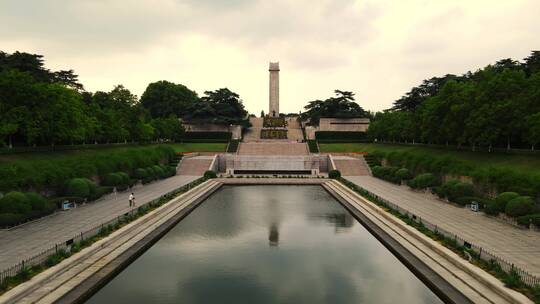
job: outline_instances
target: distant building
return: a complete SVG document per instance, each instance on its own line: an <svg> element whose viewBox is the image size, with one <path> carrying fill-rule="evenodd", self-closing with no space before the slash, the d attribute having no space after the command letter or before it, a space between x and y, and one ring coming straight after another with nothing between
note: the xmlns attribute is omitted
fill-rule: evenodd
<svg viewBox="0 0 540 304"><path fill-rule="evenodd" d="M306 135L307 139L315 139L315 132L320 131L326 131L349 132L367 132L370 122L370 118L320 118L319 125L318 127L310 126L306 126Z"/></svg>

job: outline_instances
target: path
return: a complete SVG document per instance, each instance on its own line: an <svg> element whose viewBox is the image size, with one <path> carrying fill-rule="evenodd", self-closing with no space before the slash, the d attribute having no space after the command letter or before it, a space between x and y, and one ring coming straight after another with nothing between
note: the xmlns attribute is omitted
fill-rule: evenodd
<svg viewBox="0 0 540 304"><path fill-rule="evenodd" d="M97 201L78 208L63 212L58 212L51 216L9 231L0 231L0 271L15 264L19 263L22 259L29 258L42 251L51 247L56 243L64 242L79 233L90 229L102 223L112 219L129 211L128 201L128 192L121 192L116 195L110 194ZM198 176L181 176L177 175L169 178L151 183L134 189L137 205L142 204L157 198L163 194L180 187L198 178Z"/></svg>
<svg viewBox="0 0 540 304"><path fill-rule="evenodd" d="M520 229L488 217L480 212L473 212L465 208L461 208L441 201L429 194L415 192L403 186L399 186L370 176L358 176L354 177L345 177L350 181L383 198L438 226L447 231L456 234L467 241L478 245L496 255L536 276L540 276L540 233L524 229Z"/></svg>

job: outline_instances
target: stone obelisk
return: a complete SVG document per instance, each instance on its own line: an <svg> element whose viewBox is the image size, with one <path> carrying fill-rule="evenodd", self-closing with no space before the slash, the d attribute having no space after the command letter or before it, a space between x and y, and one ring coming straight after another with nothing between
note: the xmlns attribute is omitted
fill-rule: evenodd
<svg viewBox="0 0 540 304"><path fill-rule="evenodd" d="M268 115L271 117L279 117L279 70L280 72L279 66L279 62L270 62L269 69L270 76L269 79L269 110Z"/></svg>

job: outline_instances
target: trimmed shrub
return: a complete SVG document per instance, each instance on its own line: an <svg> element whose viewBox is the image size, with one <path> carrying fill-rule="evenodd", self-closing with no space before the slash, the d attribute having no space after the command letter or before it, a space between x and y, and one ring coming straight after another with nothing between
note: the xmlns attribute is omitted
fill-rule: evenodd
<svg viewBox="0 0 540 304"><path fill-rule="evenodd" d="M521 225L528 225L531 223L537 226L540 226L540 213L535 213L537 214L532 214L518 217L517 220L517 222Z"/></svg>
<svg viewBox="0 0 540 304"><path fill-rule="evenodd" d="M163 178L164 176L164 172L163 168L157 165L152 166L152 170L153 168L155 178Z"/></svg>
<svg viewBox="0 0 540 304"><path fill-rule="evenodd" d="M396 175L396 172L400 169L397 167L388 167L376 166L372 168L372 172L375 177L379 178L395 183L399 183L401 182L401 178Z"/></svg>
<svg viewBox="0 0 540 304"><path fill-rule="evenodd" d="M514 192L504 192L499 194L496 198L494 202L493 211L493 215L497 215L498 213L505 212L506 206L508 202L520 196L518 193Z"/></svg>
<svg viewBox="0 0 540 304"><path fill-rule="evenodd" d="M51 213L56 209L55 205L51 203L42 196L37 193L31 192L30 193L26 193L26 196L31 206L32 210L35 215L43 215Z"/></svg>
<svg viewBox="0 0 540 304"><path fill-rule="evenodd" d="M307 140L307 142L310 153L319 153L318 145L316 140Z"/></svg>
<svg viewBox="0 0 540 304"><path fill-rule="evenodd" d="M121 185L125 185L125 186L129 185L130 181L130 178L128 174L124 172L118 172L117 174L121 179Z"/></svg>
<svg viewBox="0 0 540 304"><path fill-rule="evenodd" d="M430 173L425 173L417 176L408 182L408 184L411 188L416 189L421 189L436 186L438 182L437 178L432 174Z"/></svg>
<svg viewBox="0 0 540 304"><path fill-rule="evenodd" d="M501 212L499 207L497 203L493 200L491 200L484 205L484 212L489 215L497 215Z"/></svg>
<svg viewBox="0 0 540 304"><path fill-rule="evenodd" d="M68 196L85 198L89 197L96 192L97 188L94 182L88 179L84 178L76 178L69 180L66 186L66 193Z"/></svg>
<svg viewBox="0 0 540 304"><path fill-rule="evenodd" d="M460 205L464 206L468 204L470 204L474 201L476 201L481 206L485 205L484 200L481 198L473 196L464 196L462 197L458 197L453 200L452 201Z"/></svg>
<svg viewBox="0 0 540 304"><path fill-rule="evenodd" d="M135 177L138 179L144 179L148 177L148 173L145 169L141 168L139 168L135 170Z"/></svg>
<svg viewBox="0 0 540 304"><path fill-rule="evenodd" d="M9 213L26 215L30 213L32 209L32 207L29 201L27 196L23 193L14 191L8 193L0 199L0 213Z"/></svg>
<svg viewBox="0 0 540 304"><path fill-rule="evenodd" d="M117 186L121 184L122 184L122 177L117 173L110 173L106 175L102 183L105 186Z"/></svg>
<svg viewBox="0 0 540 304"><path fill-rule="evenodd" d="M7 213L1 213L0 216L0 227L8 227L13 226L25 220L25 216L21 214Z"/></svg>
<svg viewBox="0 0 540 304"><path fill-rule="evenodd" d="M206 132L207 131L203 132L185 132L183 138L181 139L185 141L196 140L202 140L213 141L228 142L231 138L233 133L229 132L210 131Z"/></svg>
<svg viewBox="0 0 540 304"><path fill-rule="evenodd" d="M210 170L206 170L204 174L204 178L210 179L212 178L216 178L217 176L215 172Z"/></svg>
<svg viewBox="0 0 540 304"><path fill-rule="evenodd" d="M94 194L91 199L94 200L99 198L106 194L111 193L112 193L113 189L113 187L109 186L100 186L99 188L98 186Z"/></svg>
<svg viewBox="0 0 540 304"><path fill-rule="evenodd" d="M329 177L329 178L333 179L337 179L341 177L341 172L338 170L331 170L328 175Z"/></svg>
<svg viewBox="0 0 540 304"><path fill-rule="evenodd" d="M412 178L412 174L410 172L407 168L402 168L398 170L397 170L395 174L398 177L402 180L408 180Z"/></svg>
<svg viewBox="0 0 540 304"><path fill-rule="evenodd" d="M533 201L531 197L525 196L520 196L518 197L513 199L508 202L505 209L505 213L509 216L513 217L517 217L526 215L532 211L533 209Z"/></svg>
<svg viewBox="0 0 540 304"><path fill-rule="evenodd" d="M473 197L474 193L474 188L472 184L458 181L459 180L451 180L444 183L440 188L438 195L441 196L447 197L449 201L460 203L457 198L469 197Z"/></svg>
<svg viewBox="0 0 540 304"><path fill-rule="evenodd" d="M154 171L153 167L148 167L144 169L146 170L146 171L148 175L147 175L146 179L149 180L153 180L157 178L156 176L156 172Z"/></svg>

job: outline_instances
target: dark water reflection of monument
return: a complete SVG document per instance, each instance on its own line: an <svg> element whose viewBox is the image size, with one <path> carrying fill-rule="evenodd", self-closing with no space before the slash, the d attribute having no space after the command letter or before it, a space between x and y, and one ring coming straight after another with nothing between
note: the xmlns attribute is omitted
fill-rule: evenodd
<svg viewBox="0 0 540 304"><path fill-rule="evenodd" d="M158 304L179 303L400 303L406 304L441 303L439 299L424 285L361 225L355 225L355 221L341 205L319 186L225 186L183 220L151 248L130 265L88 301L88 303L154 303Z"/></svg>

